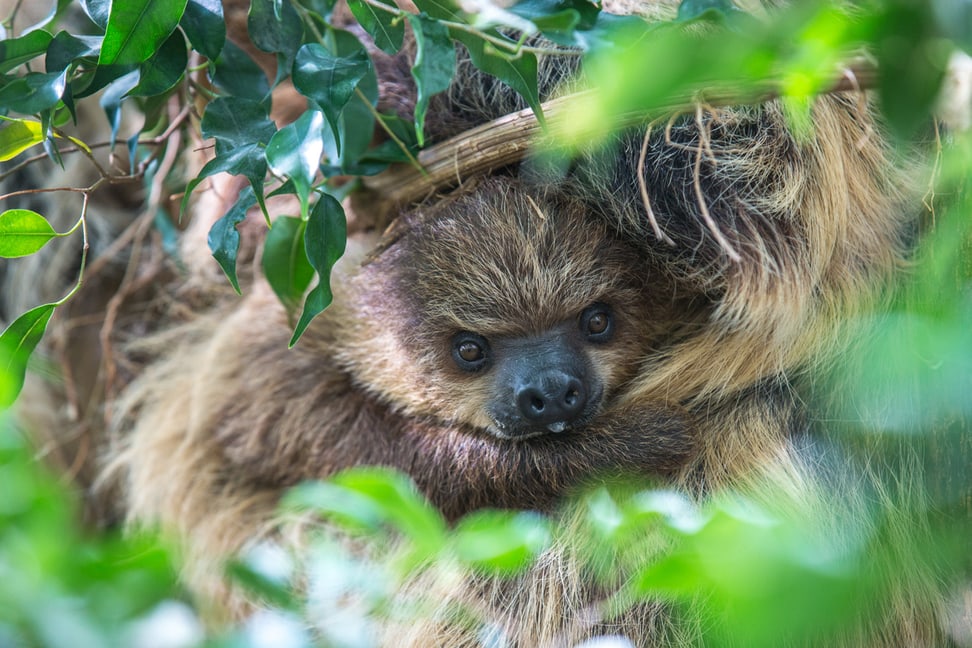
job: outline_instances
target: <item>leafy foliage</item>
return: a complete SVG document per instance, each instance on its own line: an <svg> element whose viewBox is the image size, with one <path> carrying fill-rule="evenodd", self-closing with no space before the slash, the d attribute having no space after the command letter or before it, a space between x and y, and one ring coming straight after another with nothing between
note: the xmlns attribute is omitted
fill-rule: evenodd
<svg viewBox="0 0 972 648"><path fill-rule="evenodd" d="M332 24L332 3L322 0L254 0L248 17L253 43L278 61L274 78L228 39L219 0L81 0L91 29L58 30L56 19L66 3L57 2L49 19L0 42L0 161L26 165L41 146L56 163L64 154L91 155L92 146L61 131L98 92L115 148L123 106L136 104L147 120L131 137L133 166L126 176L101 168L104 183L82 189L86 198L105 184L144 180L168 135L190 126L189 115L199 110L201 133L214 142L213 157L186 186L183 211L202 182L219 172L244 176L249 186L209 231L209 249L237 292L238 227L255 204L267 215L266 198L275 192L296 195L300 213L278 217L270 226L261 263L271 286L296 316L292 345L331 299L329 273L346 246L344 209L334 195L353 186L345 176L377 173L395 161L412 160L425 141L425 119L430 99L447 88L455 75L455 46L465 47L475 65L518 92L541 118L538 55L582 56L589 92L578 99L565 125L553 124L565 155L605 141L632 115L654 117L678 101L733 97L740 102L761 100L769 87L798 111L834 80L835 68L865 48L877 59L877 96L887 124L905 145L928 121L950 53L972 49L970 2L896 0L856 5L852 13L828 2L797 3L789 10L752 18L721 0L685 0L671 23L652 24L600 14L599 5L582 0L525 0L510 7L442 0L417 0L414 16L380 0L350 0L350 11L382 52L396 53L410 28L415 40L416 105L412 123L379 113L375 65L357 36ZM327 567L325 578L311 568L309 588L337 607L349 592L367 603L358 623L320 627L329 642L363 645L369 616L383 613L396 586L419 570L458 564L489 574L516 575L556 542L591 542L590 552L619 556L609 575L631 585L605 606L627 606L660 596L687 608L703 605L713 644L777 646L795 632L824 643L845 617L881 599L871 574L896 567L881 532L884 512L875 510L857 544L837 548L807 532L815 520L784 519L775 512L796 506L782 494L772 507L741 498L715 502L702 510L670 493L595 491L580 501L581 530L535 515L487 510L449 527L402 476L365 469L293 491L286 504L323 515L348 534L366 533L387 551L375 561L363 561L323 539L306 560ZM18 436L0 426L0 642L43 646L124 645L131 622L171 595L168 561L156 546L86 538L77 531L69 498L32 463ZM839 382L858 385L860 392L844 396L860 433L912 433L968 418L972 351L968 259L972 142L957 138L943 155L940 192L958 196L919 255L916 280L890 316L870 322L865 346L847 367L883 357L888 367ZM12 404L22 386L28 361L60 301L35 307L18 317L0 335L0 410ZM232 568L241 581L263 593L295 627L306 602L292 586L302 578L284 563L253 558ZM13 208L0 214L0 257L31 255L60 235L39 212ZM279 129L270 119L272 89L289 78L309 107L295 122ZM947 520L934 545L913 550L942 552L958 569L949 541L969 530L949 516L960 503L958 496L933 503ZM646 535L658 539L652 564L627 564L623 558ZM392 134L388 143L372 142L376 126ZM159 109L172 98L183 108L175 116ZM966 465L947 476L964 485ZM330 636L339 627L360 637ZM298 631L294 645L311 641Z"/></svg>

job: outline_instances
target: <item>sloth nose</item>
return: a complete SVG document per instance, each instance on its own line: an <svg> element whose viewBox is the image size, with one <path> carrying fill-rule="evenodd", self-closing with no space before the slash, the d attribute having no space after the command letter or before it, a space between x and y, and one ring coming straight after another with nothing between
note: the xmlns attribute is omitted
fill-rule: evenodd
<svg viewBox="0 0 972 648"><path fill-rule="evenodd" d="M515 397L518 408L524 418L534 424L547 427L550 431L557 432L563 431L567 425L575 421L583 412L587 402L587 394L583 382L577 377L560 371L543 373L534 376L517 390Z"/></svg>

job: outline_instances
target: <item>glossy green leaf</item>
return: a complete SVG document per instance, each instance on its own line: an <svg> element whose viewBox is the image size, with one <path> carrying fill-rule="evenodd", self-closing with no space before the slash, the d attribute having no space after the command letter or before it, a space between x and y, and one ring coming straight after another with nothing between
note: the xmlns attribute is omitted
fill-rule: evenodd
<svg viewBox="0 0 972 648"><path fill-rule="evenodd" d="M369 69L357 86L357 90L340 113L337 122L337 131L324 129L324 151L330 167L335 168L332 175L347 175L352 173L361 157L365 155L374 138L375 128L374 108L377 104L379 91L377 79L374 69ZM358 38L349 32L340 30L332 30L328 44L329 51L339 56L347 56L359 51L363 47Z"/></svg>
<svg viewBox="0 0 972 648"><path fill-rule="evenodd" d="M276 127L269 117L265 104L251 99L235 97L220 97L210 102L207 106L200 125L203 136L208 139L212 138L216 140L217 155L221 155L237 147L256 143L267 144L276 132Z"/></svg>
<svg viewBox="0 0 972 648"><path fill-rule="evenodd" d="M121 105L128 93L137 86L139 78L139 70L134 70L116 79L109 84L99 100L100 104L107 116L111 128L110 147L114 147L121 121Z"/></svg>
<svg viewBox="0 0 972 648"><path fill-rule="evenodd" d="M164 94L176 85L184 75L188 60L188 54L185 40L181 32L175 30L154 55L139 66L139 84L129 92L129 96L151 96Z"/></svg>
<svg viewBox="0 0 972 648"><path fill-rule="evenodd" d="M219 57L226 39L226 27L223 14L222 3L218 0L189 0L181 20L180 25L195 50L206 56L209 60L214 61Z"/></svg>
<svg viewBox="0 0 972 648"><path fill-rule="evenodd" d="M237 258L240 242L240 235L236 226L245 219L248 210L255 202L255 196L252 188L246 187L240 194L237 200L228 212L213 224L208 234L207 240L210 251L222 269L236 292L241 292L237 277L236 266Z"/></svg>
<svg viewBox="0 0 972 648"><path fill-rule="evenodd" d="M27 364L30 356L42 338L48 323L55 309L55 304L47 304L31 309L12 322L0 335L0 375L6 375L6 380L0 382L0 409L8 408L14 401L22 389L26 374Z"/></svg>
<svg viewBox="0 0 972 648"><path fill-rule="evenodd" d="M454 551L461 561L477 569L502 574L512 574L526 567L536 556L550 545L551 535L547 522L539 515L530 513L502 511L480 511L467 516L458 523L454 531Z"/></svg>
<svg viewBox="0 0 972 648"><path fill-rule="evenodd" d="M486 48L487 42L477 35L458 30L450 30L450 35L467 47L473 64L482 71L497 78L520 94L534 112L541 124L545 124L538 90L538 69L536 56L530 52L521 52L517 58L509 58L496 52L493 46Z"/></svg>
<svg viewBox="0 0 972 648"><path fill-rule="evenodd" d="M100 51L102 36L87 36L70 34L66 31L59 31L54 37L47 49L45 63L47 72L56 72L64 70L79 59L86 57L96 57Z"/></svg>
<svg viewBox="0 0 972 648"><path fill-rule="evenodd" d="M123 2L112 2L104 39L99 59L99 65L126 65L142 63L151 57L169 37L178 25L186 8L187 0L127 0Z"/></svg>
<svg viewBox="0 0 972 648"><path fill-rule="evenodd" d="M180 209L180 215L185 213L193 191L204 179L221 172L225 172L234 175L244 175L248 180L263 213L267 214L263 193L264 180L266 175L267 166L263 147L257 144L249 144L238 147L207 162L196 177L189 181L183 196Z"/></svg>
<svg viewBox="0 0 972 648"><path fill-rule="evenodd" d="M0 108L24 114L30 114L39 113L54 107L60 100L66 88L66 72L42 73L32 73L16 79L0 89Z"/></svg>
<svg viewBox="0 0 972 648"><path fill-rule="evenodd" d="M112 3L111 0L78 0L85 12L94 23L103 30L105 30L109 21L110 8Z"/></svg>
<svg viewBox="0 0 972 648"><path fill-rule="evenodd" d="M388 54L395 54L402 46L404 34L404 19L398 17L393 11L398 11L394 4L390 5L392 12L381 10L362 0L349 0L348 4L354 16L365 31L372 36L377 47Z"/></svg>
<svg viewBox="0 0 972 648"><path fill-rule="evenodd" d="M299 92L316 102L323 112L334 134L339 132L338 119L343 109L353 95L356 87L371 69L371 61L363 47L345 56L336 56L320 45L312 43L302 46L297 55L293 75L293 82ZM337 144L339 150L341 145L339 140Z"/></svg>
<svg viewBox="0 0 972 648"><path fill-rule="evenodd" d="M0 214L0 257L10 258L27 256L33 254L42 248L48 241L58 235L45 218L36 212L26 209L11 209Z"/></svg>
<svg viewBox="0 0 972 648"><path fill-rule="evenodd" d="M262 51L276 53L278 58L277 82L283 79L292 69L294 58L303 41L303 23L288 0L251 0L248 16L248 31L253 44Z"/></svg>
<svg viewBox="0 0 972 648"><path fill-rule="evenodd" d="M306 219L311 188L319 167L323 150L322 130L323 126L323 117L318 110L308 110L295 121L276 132L267 145L265 155L270 168L274 173L292 181L301 206L301 216Z"/></svg>
<svg viewBox="0 0 972 648"><path fill-rule="evenodd" d="M419 9L433 19L446 20L458 20L462 21L461 12L457 3L452 0L418 0L414 3Z"/></svg>
<svg viewBox="0 0 972 648"><path fill-rule="evenodd" d="M304 236L304 246L307 258L312 268L318 273L318 282L308 295L305 301L303 310L291 340L290 347L295 344L311 321L330 304L332 297L330 286L330 275L332 267L343 254L346 246L347 230L345 213L340 203L332 196L325 194L320 196L308 220Z"/></svg>
<svg viewBox="0 0 972 648"><path fill-rule="evenodd" d="M301 218L281 216L275 219L271 228L266 237L262 258L262 266L264 275L277 296L289 308L299 303L314 275L314 271L307 259L304 241L305 223Z"/></svg>
<svg viewBox="0 0 972 648"><path fill-rule="evenodd" d="M216 85L227 93L237 97L246 98L258 101L263 101L269 96L270 88L266 75L247 53L227 39L215 64L214 81Z"/></svg>
<svg viewBox="0 0 972 648"><path fill-rule="evenodd" d="M416 53L411 73L416 84L417 94L415 108L415 129L419 147L424 145L424 124L429 103L432 96L447 89L455 73L456 59L455 47L449 37L448 29L439 22L423 16L409 15L416 44Z"/></svg>
<svg viewBox="0 0 972 648"><path fill-rule="evenodd" d="M0 161L8 161L33 146L45 140L40 122L29 120L25 120L0 117Z"/></svg>
<svg viewBox="0 0 972 648"><path fill-rule="evenodd" d="M37 30L17 38L0 40L0 73L5 73L30 60L44 54L52 39L51 33L41 30Z"/></svg>

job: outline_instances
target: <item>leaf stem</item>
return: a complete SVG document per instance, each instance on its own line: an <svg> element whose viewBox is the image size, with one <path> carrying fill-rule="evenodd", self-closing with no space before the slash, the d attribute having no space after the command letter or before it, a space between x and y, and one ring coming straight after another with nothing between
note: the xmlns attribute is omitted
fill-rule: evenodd
<svg viewBox="0 0 972 648"><path fill-rule="evenodd" d="M62 305L72 298L82 287L84 280L84 275L89 247L88 237L86 223L86 217L89 201L89 193L84 193L83 203L80 217L78 223L72 230L77 228L80 224L82 231L83 241L82 252L77 282L70 292L53 304L56 307Z"/></svg>
<svg viewBox="0 0 972 648"><path fill-rule="evenodd" d="M375 108L360 89L356 87L354 92L358 98L372 114L381 128L396 144L409 160L412 165L424 174L424 170L419 162L409 150L406 144L385 124L381 114Z"/></svg>

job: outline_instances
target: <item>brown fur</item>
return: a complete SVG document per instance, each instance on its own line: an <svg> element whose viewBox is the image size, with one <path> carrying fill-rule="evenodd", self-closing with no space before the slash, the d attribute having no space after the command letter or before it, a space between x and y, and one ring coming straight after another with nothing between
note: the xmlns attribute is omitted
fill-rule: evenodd
<svg viewBox="0 0 972 648"><path fill-rule="evenodd" d="M801 381L846 346L855 315L879 307L904 259L914 219L912 190L865 103L856 95L819 98L813 110L814 132L800 140L788 130L779 105L724 110L655 128L647 150L646 179L651 206L673 247L654 238L634 174L644 132L625 134L607 154L591 154L556 183L543 177L495 179L418 207L408 217L407 236L369 264L359 265L374 241L359 235L334 280L336 302L290 352L288 316L258 278L241 301L227 300L185 324L147 336L131 349L152 361L118 403L111 473L122 482L128 518L135 525L159 525L179 538L186 549L185 581L223 617L240 617L253 604L223 580L222 561L267 538L289 543L302 524L276 518L275 509L283 488L307 477L326 476L347 465L378 463L403 468L450 518L482 506L550 509L561 496L600 473L666 474L681 491L701 497L728 486L770 503L783 493L792 504L780 516L828 515L834 527L866 510L865 496L896 510L922 500L920 467L907 464L898 484L886 485L865 462L835 484L809 434L817 431L800 398ZM515 646L568 646L591 636L621 632L640 645L686 645L703 637L705 619L673 617L663 604L640 606L606 618L596 605L615 584L596 584L576 542L566 533L527 574L503 582L441 568L421 573L400 596L430 595L441 606L428 616L383 629L383 645L480 646L481 628L456 621L456 609L472 610ZM521 337L562 321L605 294L617 297L626 326L625 343L598 352L598 366L611 390L601 413L582 433L505 443L483 432L482 404L487 397L475 378L451 369L445 351L449 334L460 328ZM851 629L836 646L932 646L944 643L936 618L942 591L932 566L902 559L899 573L887 576L893 594L881 614ZM508 92L466 69L459 83L433 107L436 138L514 108ZM188 284L216 293L222 279L202 254L189 254ZM716 224L742 259L733 263L703 221L696 183ZM197 226L233 197L216 187L197 206ZM660 538L647 537L638 557L647 562L664 547ZM546 61L551 92L571 65ZM641 3L654 18L671 11L670 3ZM393 79L395 98L409 83Z"/></svg>

